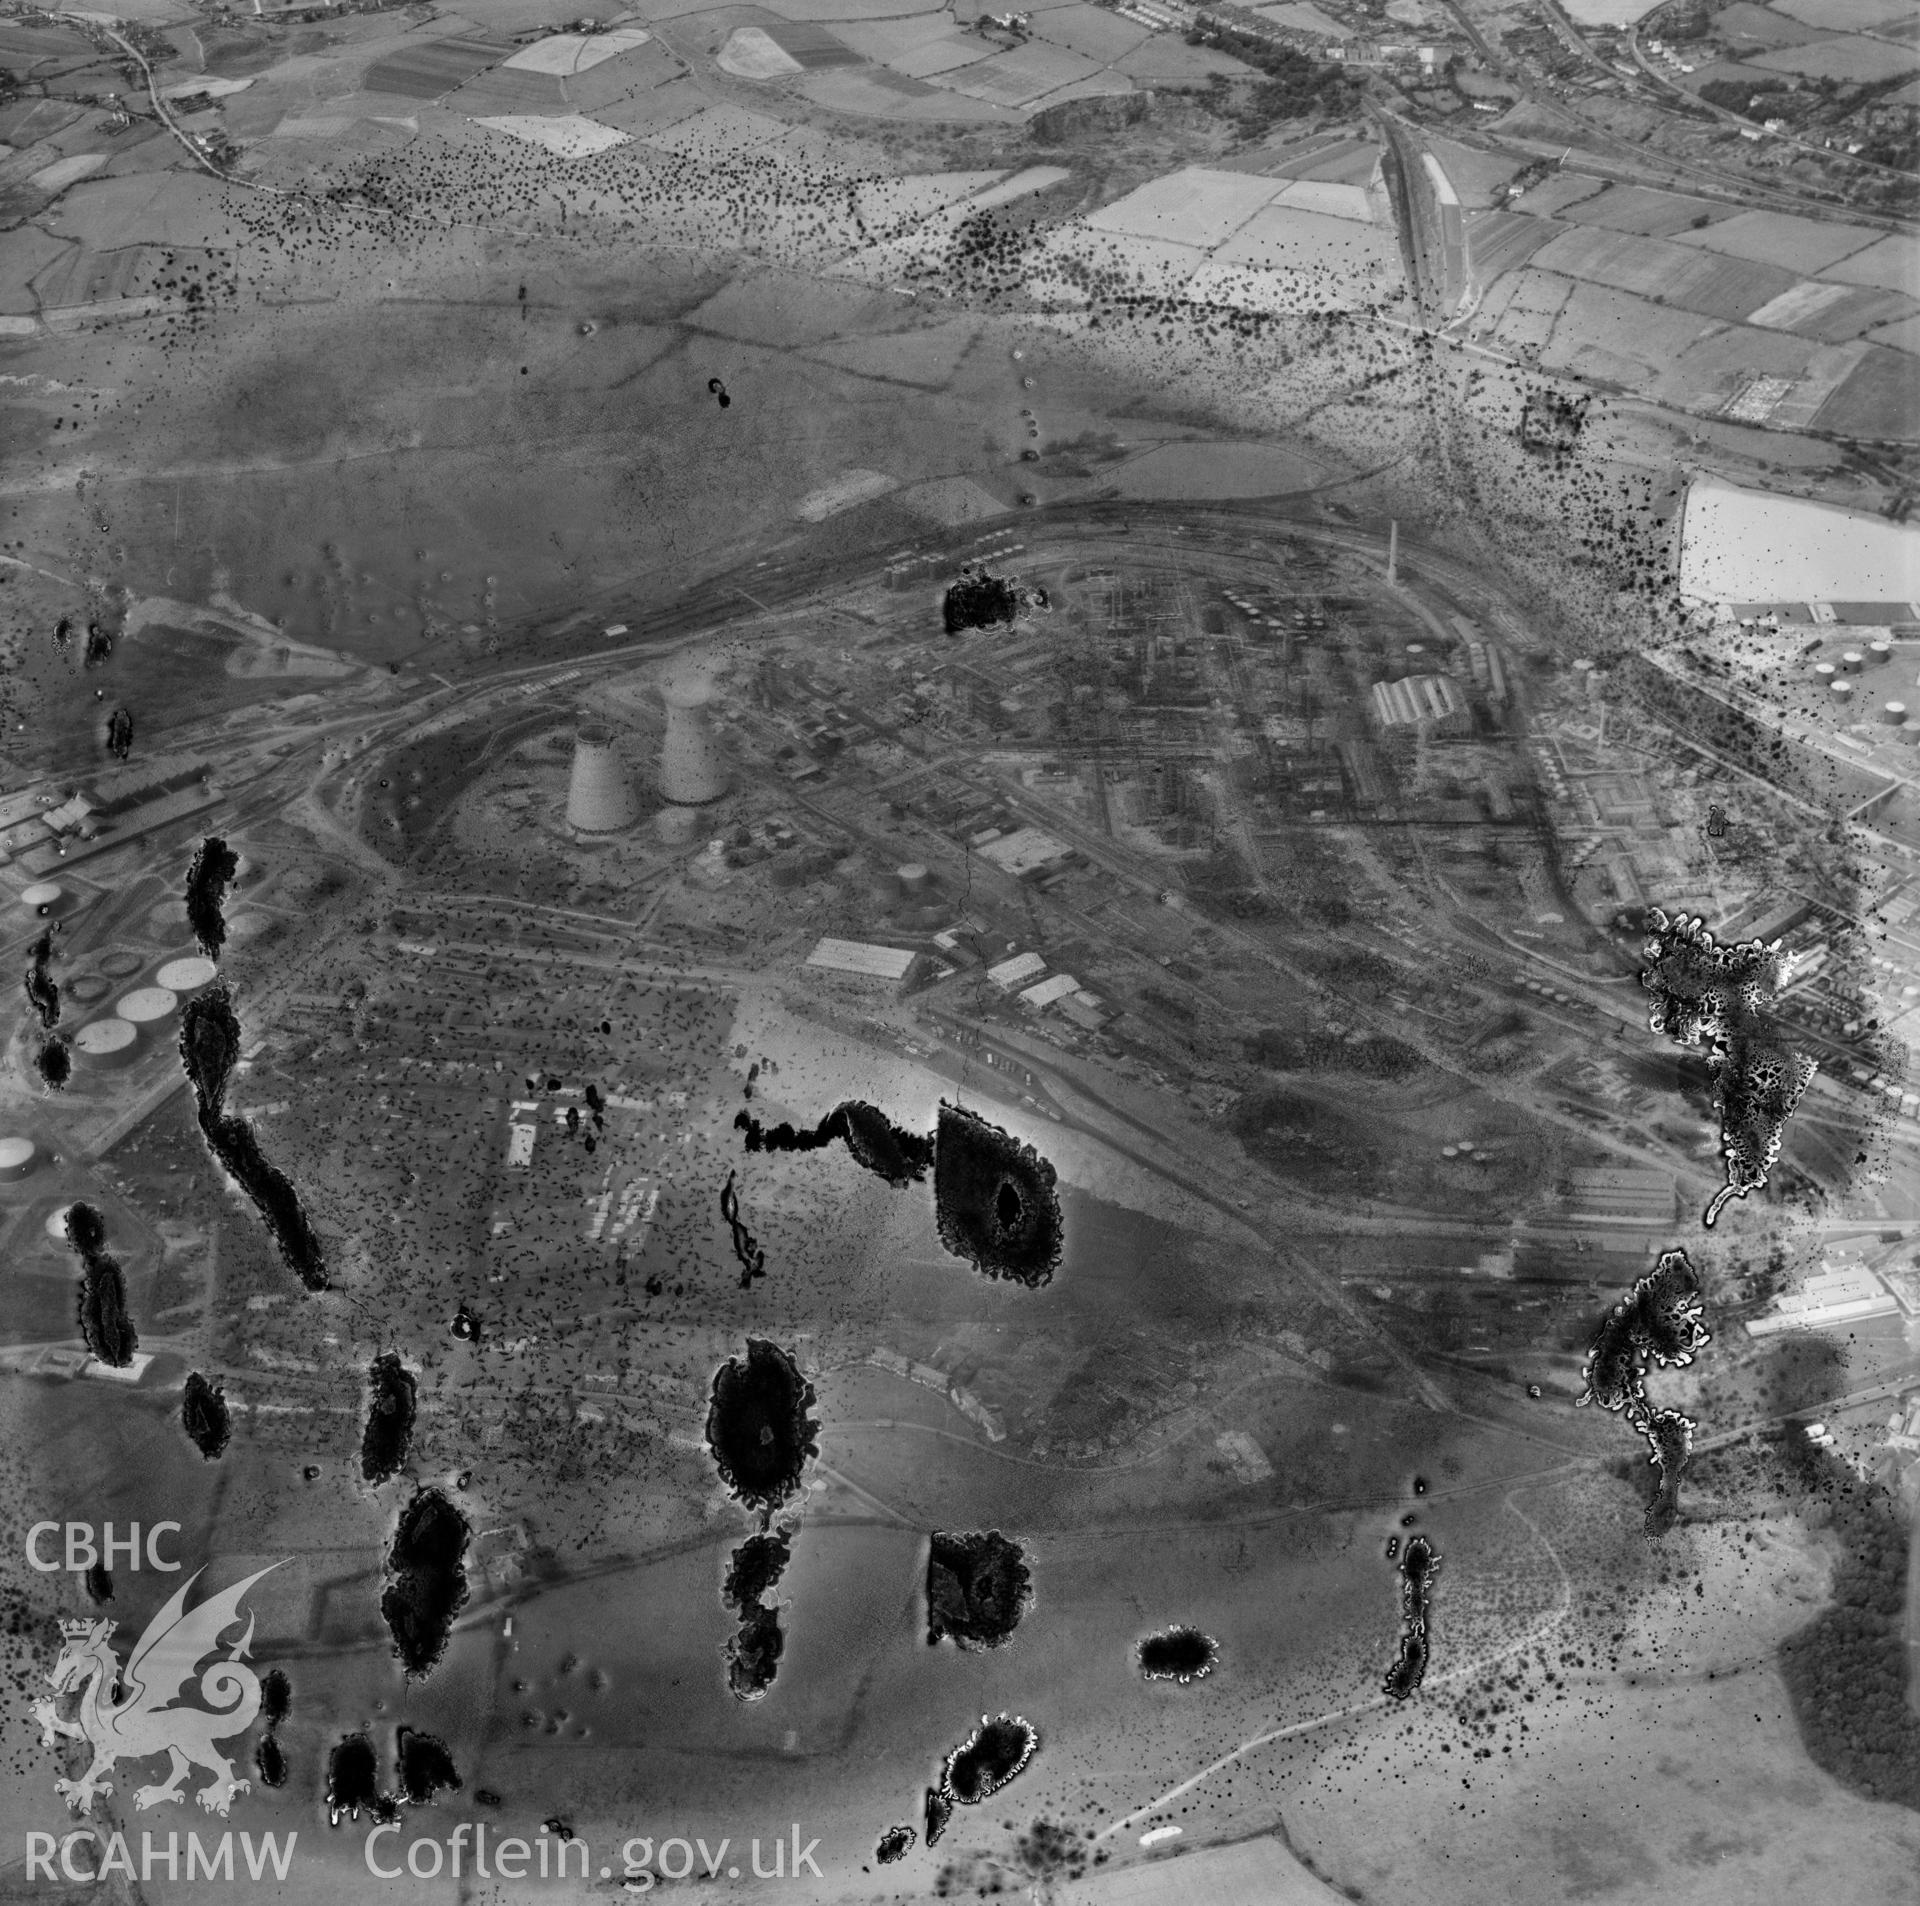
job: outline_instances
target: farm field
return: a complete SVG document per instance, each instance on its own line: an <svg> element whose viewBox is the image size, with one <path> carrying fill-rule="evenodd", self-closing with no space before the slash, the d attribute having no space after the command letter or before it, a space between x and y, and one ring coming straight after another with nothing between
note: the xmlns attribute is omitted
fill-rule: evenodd
<svg viewBox="0 0 1920 1906"><path fill-rule="evenodd" d="M1755 67L1812 78L1828 78L1845 81L1868 82L1889 79L1920 68L1920 51L1876 39L1842 37L1756 55L1749 63Z"/></svg>
<svg viewBox="0 0 1920 1906"><path fill-rule="evenodd" d="M1668 242L1590 227L1568 229L1534 255L1533 265L1648 298L1659 296L1670 304L1709 316L1738 321L1786 291L1795 281L1792 274L1775 266L1690 252Z"/></svg>
<svg viewBox="0 0 1920 1906"><path fill-rule="evenodd" d="M1790 18L1774 7L1756 4L1751 0L1737 0L1736 4L1721 9L1712 16L1714 38L1733 42L1738 47L1775 48L1807 44L1823 37L1823 31Z"/></svg>
<svg viewBox="0 0 1920 1906"><path fill-rule="evenodd" d="M1860 364L1818 412L1816 420L1819 429L1865 438L1912 443L1920 440L1920 377L1916 377L1911 358L1903 353L1870 346Z"/></svg>
<svg viewBox="0 0 1920 1906"><path fill-rule="evenodd" d="M1700 230L1680 234L1672 241L1789 269L1801 275L1818 275L1873 243L1877 234L1865 228L1773 212L1752 211L1717 221Z"/></svg>
<svg viewBox="0 0 1920 1906"><path fill-rule="evenodd" d="M1774 10L1822 30L1839 31L1869 31L1911 18L1911 9L1901 0L1773 0Z"/></svg>
<svg viewBox="0 0 1920 1906"><path fill-rule="evenodd" d="M1268 203L1292 188L1285 182L1238 174L1191 169L1156 179L1086 217L1093 228L1146 237L1162 237L1205 250L1221 243Z"/></svg>
<svg viewBox="0 0 1920 1906"><path fill-rule="evenodd" d="M1514 203L1514 209L1545 217L1559 214L1567 207L1611 190L1608 181L1575 171L1560 170L1526 192Z"/></svg>
<svg viewBox="0 0 1920 1906"><path fill-rule="evenodd" d="M1702 318L1688 311L1656 307L1595 284L1574 284L1554 321L1551 334L1541 352L1541 364L1566 374L1635 390L1660 379L1702 331Z"/></svg>
<svg viewBox="0 0 1920 1906"><path fill-rule="evenodd" d="M1468 217L1465 226L1467 251L1474 278L1483 291L1505 275L1519 269L1562 228L1553 222L1521 214L1495 211Z"/></svg>
<svg viewBox="0 0 1920 1906"><path fill-rule="evenodd" d="M1841 342L1906 318L1920 308L1914 300L1898 292L1804 280L1747 317L1750 324L1786 330L1832 342Z"/></svg>
<svg viewBox="0 0 1920 1906"><path fill-rule="evenodd" d="M1581 199L1563 209L1560 215L1571 223L1595 226L1652 237L1665 237L1686 229L1699 229L1729 215L1730 208L1719 202L1684 197L1648 188L1612 184L1602 193Z"/></svg>

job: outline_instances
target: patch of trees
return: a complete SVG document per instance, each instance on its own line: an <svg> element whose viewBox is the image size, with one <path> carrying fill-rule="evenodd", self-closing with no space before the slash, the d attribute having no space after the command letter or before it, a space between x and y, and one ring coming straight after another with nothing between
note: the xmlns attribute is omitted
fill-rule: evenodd
<svg viewBox="0 0 1920 1906"><path fill-rule="evenodd" d="M1904 1629L1909 1540L1889 1490L1859 1477L1838 1457L1808 1442L1797 1424L1781 1438L1781 1455L1804 1493L1823 1498L1842 1551L1833 1582L1833 1604L1781 1646L1779 1660L1803 1743L1814 1763L1858 1795L1920 1809L1920 1719L1907 1704L1908 1652Z"/></svg>
<svg viewBox="0 0 1920 1906"><path fill-rule="evenodd" d="M1263 126L1277 120L1352 114L1358 110L1363 94L1363 84L1342 66L1316 60L1306 53L1201 14L1186 36L1188 44L1225 53L1265 75L1239 116Z"/></svg>

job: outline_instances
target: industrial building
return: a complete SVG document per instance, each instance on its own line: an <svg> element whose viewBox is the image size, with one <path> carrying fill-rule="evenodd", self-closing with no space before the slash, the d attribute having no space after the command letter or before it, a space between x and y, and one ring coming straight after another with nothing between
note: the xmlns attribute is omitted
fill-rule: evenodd
<svg viewBox="0 0 1920 1906"><path fill-rule="evenodd" d="M818 942L806 961L807 966L868 978L900 982L907 978L919 956L912 950L871 943L850 941L828 936Z"/></svg>
<svg viewBox="0 0 1920 1906"><path fill-rule="evenodd" d="M1572 1224L1615 1224L1657 1228L1670 1225L1676 1217L1676 1185L1671 1176L1657 1170L1619 1166L1576 1168L1567 1174L1567 1201Z"/></svg>
<svg viewBox="0 0 1920 1906"><path fill-rule="evenodd" d="M1448 676L1425 674L1374 683L1370 693L1375 722L1385 731L1421 731L1446 734L1464 734L1471 730L1471 713L1456 683Z"/></svg>
<svg viewBox="0 0 1920 1906"><path fill-rule="evenodd" d="M1745 1323L1747 1334L1760 1339L1790 1330L1829 1328L1898 1313L1901 1306L1881 1278L1864 1266L1828 1267L1806 1281L1799 1291L1782 1296L1771 1313Z"/></svg>

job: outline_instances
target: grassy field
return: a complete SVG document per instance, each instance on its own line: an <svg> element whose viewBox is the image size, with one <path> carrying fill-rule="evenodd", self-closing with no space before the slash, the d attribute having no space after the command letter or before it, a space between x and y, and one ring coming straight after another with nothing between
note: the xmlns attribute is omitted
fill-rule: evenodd
<svg viewBox="0 0 1920 1906"><path fill-rule="evenodd" d="M1875 235L1869 229L1788 214L1756 211L1740 213L1678 236L1674 242L1777 266L1807 275L1816 275L1873 244Z"/></svg>

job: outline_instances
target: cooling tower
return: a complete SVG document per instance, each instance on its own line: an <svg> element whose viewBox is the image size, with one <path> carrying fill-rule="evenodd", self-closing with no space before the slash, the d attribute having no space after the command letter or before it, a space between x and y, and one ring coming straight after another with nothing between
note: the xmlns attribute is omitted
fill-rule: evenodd
<svg viewBox="0 0 1920 1906"><path fill-rule="evenodd" d="M678 806L699 806L719 800L727 791L727 777L707 722L706 708L713 696L712 684L702 677L690 676L667 679L661 686L667 719L659 763L659 787L664 800Z"/></svg>
<svg viewBox="0 0 1920 1906"><path fill-rule="evenodd" d="M609 729L585 724L577 732L566 814L567 825L579 832L594 834L614 833L632 826L639 816L638 802L629 774L616 749Z"/></svg>

